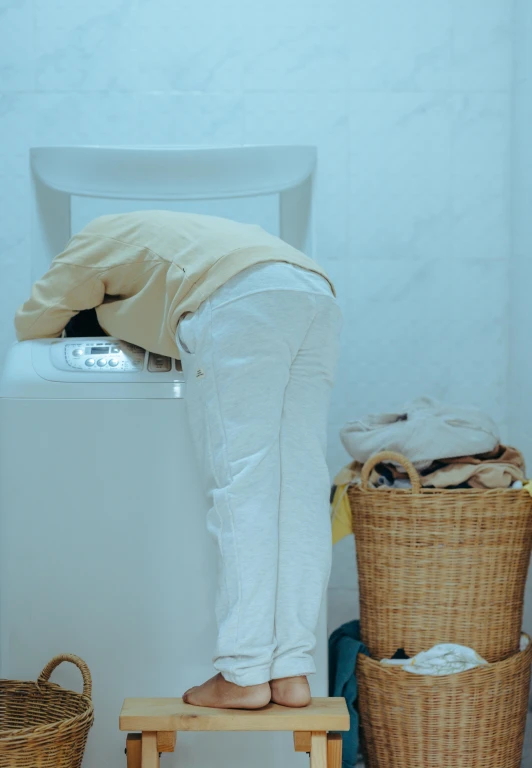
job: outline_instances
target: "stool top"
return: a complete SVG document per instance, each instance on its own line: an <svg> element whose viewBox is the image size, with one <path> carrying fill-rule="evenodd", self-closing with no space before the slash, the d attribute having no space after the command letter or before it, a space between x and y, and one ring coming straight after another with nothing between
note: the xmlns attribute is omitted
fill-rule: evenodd
<svg viewBox="0 0 532 768"><path fill-rule="evenodd" d="M120 716L120 730L125 731L290 731L347 731L350 727L349 713L344 698L324 698L314 698L306 708L289 708L271 703L259 710L228 709L219 709L199 707L186 704L181 698L128 698L124 702Z"/></svg>

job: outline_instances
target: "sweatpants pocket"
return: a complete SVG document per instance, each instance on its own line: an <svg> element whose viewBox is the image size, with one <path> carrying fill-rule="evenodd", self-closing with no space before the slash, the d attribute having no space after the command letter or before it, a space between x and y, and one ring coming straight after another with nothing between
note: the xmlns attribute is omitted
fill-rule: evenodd
<svg viewBox="0 0 532 768"><path fill-rule="evenodd" d="M194 354L194 346L193 334L191 334L190 320L193 316L193 313L187 313L181 317L177 325L176 332L176 342L180 349L181 349L186 353L190 355Z"/></svg>

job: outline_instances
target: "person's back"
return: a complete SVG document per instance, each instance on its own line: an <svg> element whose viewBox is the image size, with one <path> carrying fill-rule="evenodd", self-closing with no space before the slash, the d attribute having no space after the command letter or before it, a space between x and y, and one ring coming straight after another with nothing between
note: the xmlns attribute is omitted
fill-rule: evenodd
<svg viewBox="0 0 532 768"><path fill-rule="evenodd" d="M284 261L327 276L315 261L256 225L244 224L217 217L160 210L150 210L131 213L107 215L97 218L72 237L63 252L56 257L46 275L35 284L31 298L16 312L15 323L18 339L58 336L75 312L95 308L99 324L106 333L138 345L156 353L179 358L180 353L174 339L179 318L186 312L194 312L205 298L239 272L255 264L270 261Z"/></svg>
<svg viewBox="0 0 532 768"><path fill-rule="evenodd" d="M199 253L212 252L221 255L243 248L266 246L274 248L290 248L283 240L267 232L258 225L239 222L226 218L203 214L178 212L167 210L142 210L134 212L104 215L93 220L82 230L83 234L114 238L124 243L136 246L140 245L168 260L173 260L176 253Z"/></svg>

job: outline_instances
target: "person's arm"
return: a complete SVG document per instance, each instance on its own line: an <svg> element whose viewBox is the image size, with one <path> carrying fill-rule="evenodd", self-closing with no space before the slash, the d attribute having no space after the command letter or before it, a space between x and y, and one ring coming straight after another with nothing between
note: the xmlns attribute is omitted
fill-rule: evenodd
<svg viewBox="0 0 532 768"><path fill-rule="evenodd" d="M30 298L16 310L14 321L18 341L41 338L51 338L60 336L71 318L82 310L91 309L103 303L105 292L104 276L110 267L105 268L101 262L102 243L74 237L61 254L54 259L48 272L33 284Z"/></svg>

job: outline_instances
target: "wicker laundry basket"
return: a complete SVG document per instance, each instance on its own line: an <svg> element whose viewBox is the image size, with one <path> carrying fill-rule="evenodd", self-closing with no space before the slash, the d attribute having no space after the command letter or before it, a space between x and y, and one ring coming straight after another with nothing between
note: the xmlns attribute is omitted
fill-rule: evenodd
<svg viewBox="0 0 532 768"><path fill-rule="evenodd" d="M348 489L355 535L360 596L361 636L373 659L389 658L401 647L410 657L443 641L468 645L490 662L501 661L518 651L521 632L525 586L532 544L532 498L526 490L497 489L493 490L430 490L421 488L419 476L411 463L401 455L387 452L375 455L364 465L360 485ZM402 464L408 472L413 490L386 488L372 489L367 486L371 470L382 461L394 461Z"/></svg>
<svg viewBox="0 0 532 768"><path fill-rule="evenodd" d="M395 667L386 667L379 662L361 654L356 662L363 750L366 768L519 768L524 739L532 658L532 642L526 649L507 659L487 667L476 668L462 673L438 677L417 675Z"/></svg>
<svg viewBox="0 0 532 768"><path fill-rule="evenodd" d="M77 768L81 766L88 734L94 719L91 691L92 686L90 672L85 662L73 655L61 655L52 659L43 670L36 682L0 680L0 768ZM65 689L48 681L53 670L64 661L72 662L80 669L83 679L83 694Z"/></svg>

